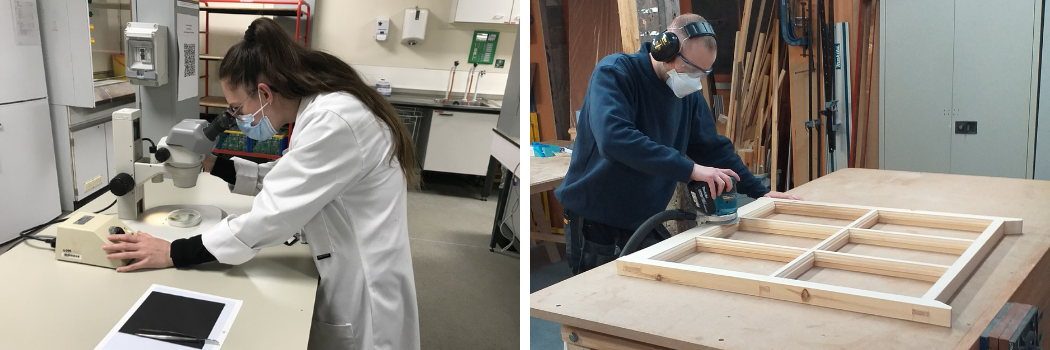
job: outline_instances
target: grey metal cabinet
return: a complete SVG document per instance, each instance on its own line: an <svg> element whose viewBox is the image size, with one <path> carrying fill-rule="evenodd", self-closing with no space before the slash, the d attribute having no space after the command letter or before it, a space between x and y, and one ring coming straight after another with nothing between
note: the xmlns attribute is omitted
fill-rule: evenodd
<svg viewBox="0 0 1050 350"><path fill-rule="evenodd" d="M1040 82L1048 85L1039 89L1037 125L1037 133L1035 144L1034 178L1041 180L1050 180L1050 43L1044 39L1041 50L1041 64L1046 65L1040 71ZM1044 38L1050 38L1050 25L1044 25L1042 29L1042 34ZM1050 13L1050 6L1044 6L1044 20Z"/></svg>
<svg viewBox="0 0 1050 350"><path fill-rule="evenodd" d="M16 232L50 220L61 213L58 203L59 197L54 147L51 136L51 123L47 117L48 105L46 98L30 102L0 105L0 156L0 216L0 227L6 232L0 232L0 243L15 237Z"/></svg>
<svg viewBox="0 0 1050 350"><path fill-rule="evenodd" d="M1023 178L1032 178L1035 134L1035 114L1040 33L1042 3L1033 0L990 3L974 0L932 0L928 1L881 1L881 28L880 136L881 140L880 165L886 169ZM976 132L958 129L961 122L976 122Z"/></svg>

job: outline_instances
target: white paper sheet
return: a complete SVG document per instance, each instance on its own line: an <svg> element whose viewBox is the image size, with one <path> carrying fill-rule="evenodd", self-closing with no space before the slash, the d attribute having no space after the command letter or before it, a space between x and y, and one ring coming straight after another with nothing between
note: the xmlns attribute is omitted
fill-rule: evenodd
<svg viewBox="0 0 1050 350"><path fill-rule="evenodd" d="M199 47L198 43L199 35L198 29L199 23L199 19L195 16L178 13L176 15L176 32L179 52L178 97L178 101L182 101L192 97L198 96L198 79Z"/></svg>
<svg viewBox="0 0 1050 350"><path fill-rule="evenodd" d="M94 349L97 350L130 350L134 349L173 350L185 350L190 348L180 345L119 332L125 323L151 293L155 291L173 295L221 303L225 305L216 322L208 339L217 340L220 345L205 345L202 350L216 350L220 349L242 304L241 300L232 299L155 284L149 288Z"/></svg>
<svg viewBox="0 0 1050 350"><path fill-rule="evenodd" d="M39 46L40 42L36 3L32 1L22 0L16 0L11 3L14 22L14 32L17 38L17 42L19 46Z"/></svg>

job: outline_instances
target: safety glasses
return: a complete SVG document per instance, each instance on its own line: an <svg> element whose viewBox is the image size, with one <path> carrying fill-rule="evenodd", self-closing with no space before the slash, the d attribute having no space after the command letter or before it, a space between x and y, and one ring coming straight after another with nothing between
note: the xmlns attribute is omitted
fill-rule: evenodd
<svg viewBox="0 0 1050 350"><path fill-rule="evenodd" d="M713 68L712 66L712 69L704 69L686 59L685 56L678 52L678 56L688 65L697 69L701 74L701 78L705 77L712 72Z"/></svg>
<svg viewBox="0 0 1050 350"><path fill-rule="evenodd" d="M244 100L235 108L232 105L225 110L224 109L224 113L239 119L240 114L239 113L243 106L246 101L251 99L252 97L258 90L255 90Z"/></svg>

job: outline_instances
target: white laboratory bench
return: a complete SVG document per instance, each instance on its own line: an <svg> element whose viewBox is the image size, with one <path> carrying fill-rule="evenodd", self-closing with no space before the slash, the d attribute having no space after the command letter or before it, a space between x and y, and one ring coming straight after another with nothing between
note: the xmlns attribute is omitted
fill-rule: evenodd
<svg viewBox="0 0 1050 350"><path fill-rule="evenodd" d="M42 242L29 240L0 255L0 343L4 349L89 349L94 348L153 283L241 300L243 304L221 349L303 349L307 348L318 277L308 246L299 244L266 248L246 264L232 266L213 262L186 269L141 270L128 273L118 273L111 269L54 260L54 251ZM253 197L232 194L223 180L202 173L195 188L176 189L169 178L162 183L146 182L145 209L168 204L211 204L233 215L250 211ZM103 208L116 198L108 192L78 210L95 211ZM39 235L55 235L54 225L43 230ZM102 213L116 216L116 205Z"/></svg>

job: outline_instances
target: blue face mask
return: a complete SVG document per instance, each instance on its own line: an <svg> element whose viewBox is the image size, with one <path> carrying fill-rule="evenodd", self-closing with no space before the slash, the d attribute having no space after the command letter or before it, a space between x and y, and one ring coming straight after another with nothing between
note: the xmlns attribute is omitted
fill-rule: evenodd
<svg viewBox="0 0 1050 350"><path fill-rule="evenodd" d="M237 116L237 124L239 129L247 136L252 139L261 141L268 140L276 134L276 131L273 127L263 111L264 108L270 104L266 102L256 113L241 115ZM250 124L254 121L254 115L262 113L262 117L259 122L259 123L254 126ZM259 100L262 104L261 94Z"/></svg>

